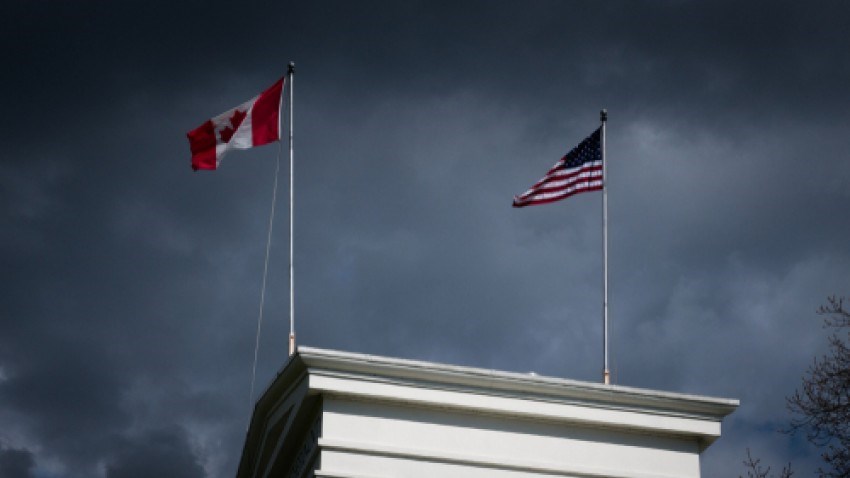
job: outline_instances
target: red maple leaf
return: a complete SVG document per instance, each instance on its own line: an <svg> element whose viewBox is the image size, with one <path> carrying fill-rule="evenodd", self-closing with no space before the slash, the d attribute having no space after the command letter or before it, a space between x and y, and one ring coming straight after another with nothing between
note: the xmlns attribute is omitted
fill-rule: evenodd
<svg viewBox="0 0 850 478"><path fill-rule="evenodd" d="M229 142L236 130L247 115L247 111L242 111L236 109L233 114L229 119L230 125L220 130L220 135L222 142L226 143Z"/></svg>

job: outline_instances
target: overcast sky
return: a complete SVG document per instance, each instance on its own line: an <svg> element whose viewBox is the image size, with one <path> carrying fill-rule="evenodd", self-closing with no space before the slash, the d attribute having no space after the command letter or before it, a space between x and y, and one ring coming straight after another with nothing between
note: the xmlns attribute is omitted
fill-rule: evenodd
<svg viewBox="0 0 850 478"><path fill-rule="evenodd" d="M277 145L230 153L217 171L192 173L186 131L268 88L295 61L296 332L301 345L595 381L601 379L601 193L587 193L550 205L513 210L510 202L598 125L599 109L608 108L611 356L614 382L625 385L740 399L742 406L724 421L723 436L702 457L704 476L739 476L747 447L775 467L792 460L799 476L811 476L819 454L800 437L775 432L787 424L784 397L793 393L813 357L826 352L827 334L814 310L831 294L850 294L850 128L850 6L845 2L550 1L406 2L8 1L0 5L0 103L6 108L0 126L0 475L4 477L233 477L252 405L249 390ZM285 146L256 384L262 390L286 360L289 304L287 205L289 176Z"/></svg>

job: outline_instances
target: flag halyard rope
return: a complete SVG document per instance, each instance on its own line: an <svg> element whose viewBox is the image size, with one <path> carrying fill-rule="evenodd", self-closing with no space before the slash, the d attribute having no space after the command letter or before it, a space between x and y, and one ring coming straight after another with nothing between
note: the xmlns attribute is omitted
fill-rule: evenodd
<svg viewBox="0 0 850 478"><path fill-rule="evenodd" d="M256 377L256 373L264 308L265 296L267 282L271 243L274 222L280 163L282 152L282 141L279 140L277 150L271 207L269 215L267 241L264 261L262 281L258 316L255 343L249 398L249 408L253 406L254 400L254 392ZM285 116L281 118L285 122ZM250 417L248 424L250 427Z"/></svg>

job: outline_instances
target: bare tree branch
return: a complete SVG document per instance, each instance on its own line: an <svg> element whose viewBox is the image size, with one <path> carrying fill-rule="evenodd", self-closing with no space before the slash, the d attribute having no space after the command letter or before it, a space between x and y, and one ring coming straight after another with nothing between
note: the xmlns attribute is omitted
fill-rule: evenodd
<svg viewBox="0 0 850 478"><path fill-rule="evenodd" d="M843 478L850 477L850 345L850 311L844 308L843 298L832 296L827 299L828 303L818 308L818 314L824 316L824 327L835 329L829 340L829 349L827 354L815 359L803 377L801 387L791 396L786 399L787 406L792 415L789 432L803 432L809 441L823 450L821 457L827 466L818 470L819 476L826 478L839 477Z"/></svg>
<svg viewBox="0 0 850 478"><path fill-rule="evenodd" d="M771 467L762 468L760 459L752 457L749 447L747 450L747 459L743 461L743 463L747 471L747 478L768 478L774 476L770 474ZM782 469L778 478L791 478L793 474L790 463ZM743 476L739 476L739 478L744 478Z"/></svg>

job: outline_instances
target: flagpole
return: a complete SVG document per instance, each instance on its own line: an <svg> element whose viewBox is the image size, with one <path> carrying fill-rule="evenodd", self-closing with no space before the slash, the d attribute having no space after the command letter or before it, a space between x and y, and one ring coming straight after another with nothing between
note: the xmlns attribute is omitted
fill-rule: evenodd
<svg viewBox="0 0 850 478"><path fill-rule="evenodd" d="M601 145L603 169L603 350L604 360L603 381L605 385L610 384L610 377L608 343L608 243L608 181L606 147L607 108L600 111L601 131Z"/></svg>
<svg viewBox="0 0 850 478"><path fill-rule="evenodd" d="M289 104L289 143L290 165L290 256L289 264L290 272L290 324L289 347L289 356L293 356L295 352L295 333L294 322L295 318L294 293L294 165L293 142L293 104L294 96L293 92L295 67L294 62L290 61L288 66L289 86L290 99Z"/></svg>

